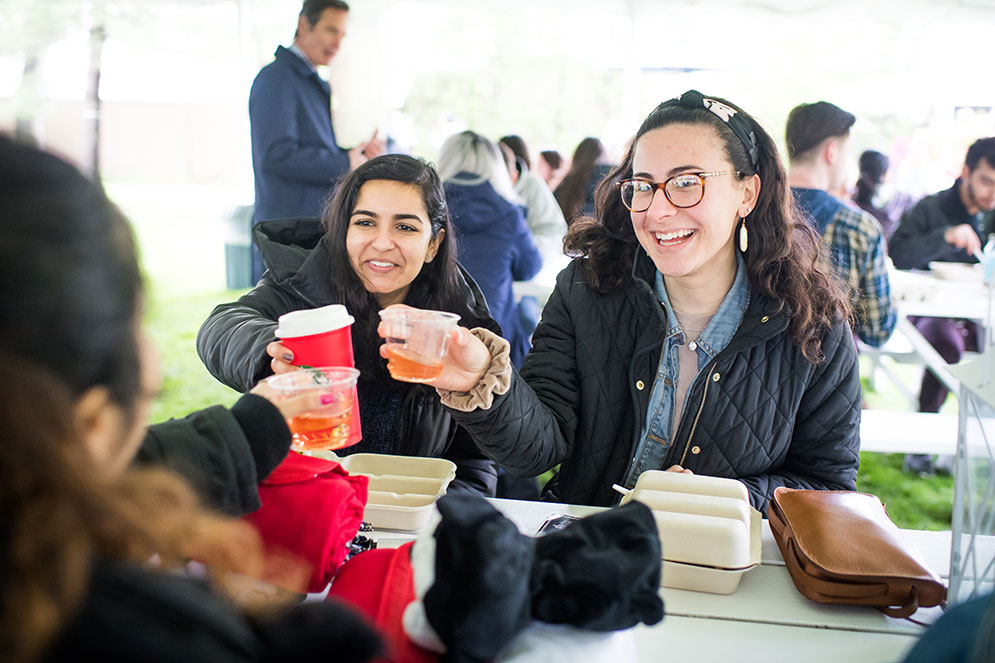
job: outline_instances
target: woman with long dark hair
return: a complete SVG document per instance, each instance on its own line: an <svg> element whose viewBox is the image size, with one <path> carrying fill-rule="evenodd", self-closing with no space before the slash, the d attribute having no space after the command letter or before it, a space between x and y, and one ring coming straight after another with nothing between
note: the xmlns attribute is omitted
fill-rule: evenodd
<svg viewBox="0 0 995 663"><path fill-rule="evenodd" d="M219 407L147 430L144 422L158 385L154 354L140 330L142 285L129 223L98 186L58 158L0 137L0 328L0 359L5 369L0 395L0 649L9 662L98 660L203 661L312 660L343 648L358 661L377 655L378 639L351 611L334 604L290 607L284 600L247 591L244 576L274 580L287 587L302 587L307 569L267 563L259 536L250 525L205 509L200 500L208 499L214 508L240 512L259 506L256 485L287 453L291 437L282 413L265 399L249 393L230 411ZM143 456L180 466L194 478L200 494L181 477L162 468L130 468L138 448ZM191 573L190 560L199 561L201 571Z"/></svg>
<svg viewBox="0 0 995 663"><path fill-rule="evenodd" d="M460 314L462 323L498 331L479 288L456 261L452 229L440 178L432 167L419 159L395 154L378 157L351 171L341 182L320 223L309 219L266 222L256 227L256 238L268 268L257 287L235 302L218 306L203 324L197 338L198 352L211 374L230 387L244 391L268 374L294 370L292 353L274 337L278 317L287 312L341 303L356 320L351 329L356 367L361 371L358 386L363 441L338 453L371 452L448 458L457 464L457 474L450 490L494 494L496 471L492 462L482 456L466 433L453 422L431 387L392 380L379 354L378 311L393 303Z"/></svg>
<svg viewBox="0 0 995 663"><path fill-rule="evenodd" d="M520 374L510 368L504 342L483 330L457 329L442 376L434 383L456 419L470 431L480 448L511 472L532 476L559 465L559 472L546 486L546 497L570 503L606 505L618 500L612 484L631 487L643 470L660 469L735 478L745 483L754 506L763 511L776 486L853 490L858 466L859 376L845 293L823 260L820 240L792 205L785 174L773 140L753 118L729 102L692 91L660 105L643 121L623 161L598 187L597 218L573 224L566 240L567 250L578 257L559 276Z"/></svg>
<svg viewBox="0 0 995 663"><path fill-rule="evenodd" d="M594 210L594 195L597 185L611 169L604 146L598 138L588 137L581 141L575 149L569 168L554 190L554 196L559 204L568 225L572 224L577 218L592 214Z"/></svg>

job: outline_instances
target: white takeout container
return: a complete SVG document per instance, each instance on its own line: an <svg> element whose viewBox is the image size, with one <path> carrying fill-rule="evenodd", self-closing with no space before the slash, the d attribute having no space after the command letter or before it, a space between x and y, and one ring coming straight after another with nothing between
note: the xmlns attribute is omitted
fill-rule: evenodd
<svg viewBox="0 0 995 663"><path fill-rule="evenodd" d="M417 530L425 525L438 498L445 494L448 486L455 476L456 465L447 459L363 453L358 453L341 457L330 451L312 451L310 455L338 462L352 475L364 475L369 478L368 497L363 519L377 528L407 531Z"/></svg>
<svg viewBox="0 0 995 663"><path fill-rule="evenodd" d="M741 482L731 479L657 471L648 471L641 474L633 489L622 500L622 504L638 499L653 511L661 540L663 557L661 586L671 588L730 595L737 590L742 574L761 563L761 514L751 507L745 486Z"/></svg>

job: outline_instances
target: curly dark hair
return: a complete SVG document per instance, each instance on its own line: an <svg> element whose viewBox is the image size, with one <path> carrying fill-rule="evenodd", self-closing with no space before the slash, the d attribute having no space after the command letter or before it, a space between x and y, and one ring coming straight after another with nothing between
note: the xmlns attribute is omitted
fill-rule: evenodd
<svg viewBox="0 0 995 663"><path fill-rule="evenodd" d="M825 261L821 240L794 202L775 143L756 120L727 100L709 97L732 108L747 122L756 139L759 153L754 167L743 143L723 120L703 106L660 104L644 121L635 135L622 162L599 185L596 195L596 218L581 218L570 227L563 244L569 255L585 257L584 272L591 287L600 294L614 291L632 282L632 264L639 246L628 211L623 204L616 187L617 182L633 176L632 164L636 143L649 131L675 124L710 126L716 131L724 146L728 158L743 179L759 174L761 186L757 204L747 218L750 232L749 251L743 255L751 288L790 311L792 336L808 360L816 364L823 359L821 339L836 319L851 319L851 310L842 282Z"/></svg>

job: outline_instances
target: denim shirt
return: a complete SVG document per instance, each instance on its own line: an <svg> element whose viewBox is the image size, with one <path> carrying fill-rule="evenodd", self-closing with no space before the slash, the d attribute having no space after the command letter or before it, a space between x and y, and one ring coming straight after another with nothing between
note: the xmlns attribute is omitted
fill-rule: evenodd
<svg viewBox="0 0 995 663"><path fill-rule="evenodd" d="M658 368L651 393L639 444L625 479L625 486L630 489L643 471L660 469L672 441L675 390L678 378L678 347L685 342L684 333L678 323L665 288L662 274L655 272L654 290L666 312L668 325ZM728 345L741 323L750 298L750 289L743 259L737 251L737 270L734 282L718 309L696 341L699 372ZM688 413L687 401L692 390L688 388L682 413Z"/></svg>

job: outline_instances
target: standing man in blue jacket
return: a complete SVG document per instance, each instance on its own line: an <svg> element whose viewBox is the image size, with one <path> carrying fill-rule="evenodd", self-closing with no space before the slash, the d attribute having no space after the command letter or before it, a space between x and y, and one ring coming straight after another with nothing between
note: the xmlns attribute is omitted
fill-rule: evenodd
<svg viewBox="0 0 995 663"><path fill-rule="evenodd" d="M253 224L273 219L320 216L322 202L331 191L337 179L352 168L383 152L384 146L375 133L369 142L347 150L337 145L331 115L331 91L328 82L319 76L316 67L329 64L337 52L346 33L349 5L341 0L304 0L293 44L288 48L279 45L275 53L275 59L258 73L252 85L249 100L253 169L255 177L255 203ZM257 281L264 270L259 250L253 245L253 281Z"/></svg>

